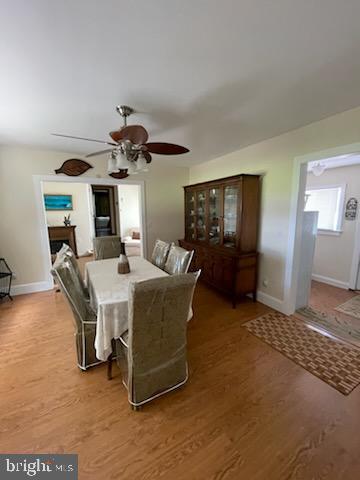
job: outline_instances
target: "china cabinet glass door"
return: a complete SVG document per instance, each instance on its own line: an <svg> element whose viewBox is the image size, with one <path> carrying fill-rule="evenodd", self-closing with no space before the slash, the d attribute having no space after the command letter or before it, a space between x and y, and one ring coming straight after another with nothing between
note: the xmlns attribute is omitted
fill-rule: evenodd
<svg viewBox="0 0 360 480"><path fill-rule="evenodd" d="M206 193L205 189L200 191L196 192L196 237L198 241L206 241Z"/></svg>
<svg viewBox="0 0 360 480"><path fill-rule="evenodd" d="M193 191L187 190L185 196L185 235L188 240L196 240L196 222L195 199L195 192Z"/></svg>
<svg viewBox="0 0 360 480"><path fill-rule="evenodd" d="M236 246L237 212L238 193L238 189L237 185L227 185L224 189L224 213L223 222L224 226L223 239L223 246L231 248L235 248Z"/></svg>
<svg viewBox="0 0 360 480"><path fill-rule="evenodd" d="M221 245L221 189L218 187L209 189L209 202L208 225L208 229L209 245Z"/></svg>

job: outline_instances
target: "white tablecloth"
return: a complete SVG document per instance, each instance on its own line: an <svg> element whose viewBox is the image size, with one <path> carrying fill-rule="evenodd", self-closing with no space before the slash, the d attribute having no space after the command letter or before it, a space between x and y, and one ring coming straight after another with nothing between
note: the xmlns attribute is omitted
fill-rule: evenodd
<svg viewBox="0 0 360 480"><path fill-rule="evenodd" d="M91 306L97 314L97 323L95 343L96 354L98 359L105 361L112 352L111 340L120 337L128 328L128 288L130 282L144 280L159 277L167 276L168 274L141 257L128 257L131 270L129 274L117 274L118 258L109 259L91 262L86 263L86 273L85 277L89 290Z"/></svg>

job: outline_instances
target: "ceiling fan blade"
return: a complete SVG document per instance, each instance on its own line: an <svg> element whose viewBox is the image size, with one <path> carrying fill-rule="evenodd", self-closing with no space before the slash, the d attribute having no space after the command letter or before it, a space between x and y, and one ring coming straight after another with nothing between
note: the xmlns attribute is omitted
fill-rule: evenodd
<svg viewBox="0 0 360 480"><path fill-rule="evenodd" d="M131 125L125 127L121 129L121 139L124 140L129 140L134 144L144 144L147 142L148 138L148 133L144 127L140 125Z"/></svg>
<svg viewBox="0 0 360 480"><path fill-rule="evenodd" d="M146 147L149 152L158 154L167 155L174 155L181 154L189 152L189 149L186 148L182 146L170 143L162 142L150 142L145 144Z"/></svg>
<svg viewBox="0 0 360 480"><path fill-rule="evenodd" d="M122 128L120 129L115 131L109 132L110 137L116 142L118 143L123 139L122 134Z"/></svg>
<svg viewBox="0 0 360 480"><path fill-rule="evenodd" d="M147 163L151 163L152 159L152 158L151 154L147 151L144 151L142 152L144 157L145 157Z"/></svg>
<svg viewBox="0 0 360 480"><path fill-rule="evenodd" d="M53 133L50 135L67 138L76 139L82 140L95 142L105 144L112 145L116 146L117 144L116 143L104 141L100 140L74 136L61 134Z"/></svg>
<svg viewBox="0 0 360 480"><path fill-rule="evenodd" d="M114 150L112 149L108 149L104 150L91 153L85 156L87 158L88 158L100 155L111 152Z"/></svg>

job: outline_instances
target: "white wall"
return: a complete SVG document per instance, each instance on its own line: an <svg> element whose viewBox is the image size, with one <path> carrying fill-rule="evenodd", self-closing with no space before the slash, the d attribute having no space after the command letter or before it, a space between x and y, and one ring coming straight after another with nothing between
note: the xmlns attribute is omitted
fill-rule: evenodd
<svg viewBox="0 0 360 480"><path fill-rule="evenodd" d="M291 203L293 196L293 171L296 157L344 145L360 142L360 107L328 118L296 130L242 149L232 153L195 166L190 169L190 183L194 183L228 176L243 173L263 174L259 244L260 257L259 280L259 298L280 308L284 299L285 276L289 235L289 226ZM265 279L269 282L267 288L262 284ZM241 125L238 132L241 137Z"/></svg>
<svg viewBox="0 0 360 480"><path fill-rule="evenodd" d="M338 236L322 234L317 235L313 272L314 275L327 278L347 288L349 282L351 265L354 247L356 221L348 221L343 218L342 225L342 233ZM321 186L341 184L346 184L345 203L351 197L356 197L360 202L360 165L354 165L352 166L342 167L326 170L322 175L317 177L309 172L307 176L307 188L315 188Z"/></svg>
<svg viewBox="0 0 360 480"><path fill-rule="evenodd" d="M46 217L48 226L63 226L64 216L70 214L71 224L76 226L75 232L78 255L83 255L92 249L91 232L89 210L89 203L88 198L87 185L79 183L51 182L43 182L43 194L67 194L72 195L73 207L73 211L46 211Z"/></svg>
<svg viewBox="0 0 360 480"><path fill-rule="evenodd" d="M138 231L140 228L140 187L136 185L119 185L118 188L118 196L120 215L120 227L121 237L130 236L133 230Z"/></svg>
<svg viewBox="0 0 360 480"><path fill-rule="evenodd" d="M0 147L0 217L2 225L0 244L0 254L4 256L17 275L13 285L27 285L33 283L44 282L49 276L42 261L41 240L38 215L35 200L35 192L33 175L55 175L54 170L60 167L65 159L79 157L71 153L58 152L21 147L5 147ZM136 175L134 180L145 180L145 195L147 219L147 247L150 254L157 237L175 241L183 236L183 191L182 186L187 184L189 179L189 172L188 168L173 167L158 163L154 158L148 173ZM102 178L110 178L106 171L106 157L98 157L89 161L94 167L87 171L84 176L98 178L100 184Z"/></svg>

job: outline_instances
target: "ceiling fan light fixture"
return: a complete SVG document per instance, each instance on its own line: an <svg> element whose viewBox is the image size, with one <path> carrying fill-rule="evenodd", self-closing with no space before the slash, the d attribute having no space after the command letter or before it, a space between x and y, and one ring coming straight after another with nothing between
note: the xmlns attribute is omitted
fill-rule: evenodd
<svg viewBox="0 0 360 480"><path fill-rule="evenodd" d="M127 168L127 172L129 175L132 174L136 174L138 173L137 170L136 166L134 162L128 162Z"/></svg>
<svg viewBox="0 0 360 480"><path fill-rule="evenodd" d="M139 172L149 172L149 165L152 160L152 154L163 155L177 155L189 152L189 149L180 145L166 142L148 142L149 136L147 131L143 126L138 124L132 125L127 125L127 119L131 114L135 113L134 109L125 105L119 105L115 108L123 119L123 124L119 129L109 132L110 140L100 140L91 138L55 133L51 134L58 137L62 137L99 143L108 146L105 150L98 151L87 154L86 157L92 157L111 152L110 158L108 159L107 170L109 174L116 173L122 170L128 171L129 174L135 174Z"/></svg>
<svg viewBox="0 0 360 480"><path fill-rule="evenodd" d="M111 155L108 160L108 165L107 169L109 174L112 173L116 172L119 170L117 166L117 162L116 158L115 158Z"/></svg>
<svg viewBox="0 0 360 480"><path fill-rule="evenodd" d="M116 165L117 169L127 169L129 165L129 163L126 157L123 153L119 152L118 152L116 156Z"/></svg>
<svg viewBox="0 0 360 480"><path fill-rule="evenodd" d="M322 175L326 168L325 165L323 165L319 162L312 167L312 172L315 176L319 176Z"/></svg>
<svg viewBox="0 0 360 480"><path fill-rule="evenodd" d="M143 154L141 153L140 153L137 160L137 171L141 171L146 172L148 171L147 162Z"/></svg>

